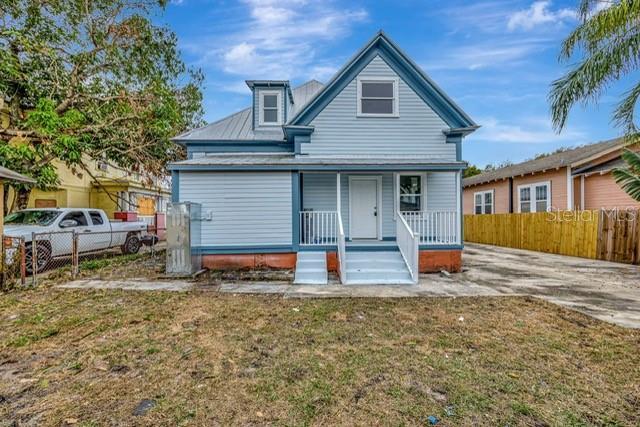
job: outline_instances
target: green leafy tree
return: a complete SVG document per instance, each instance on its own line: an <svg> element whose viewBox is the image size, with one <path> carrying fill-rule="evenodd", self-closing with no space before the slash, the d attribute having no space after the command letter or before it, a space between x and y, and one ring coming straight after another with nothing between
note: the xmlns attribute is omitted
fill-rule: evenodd
<svg viewBox="0 0 640 427"><path fill-rule="evenodd" d="M167 0L0 0L0 101L3 105L0 132L0 164L37 179L36 186L45 190L55 188L59 178L52 161L56 160L65 164L78 175L91 174L87 164L100 160L139 173L150 182L152 177L164 174L167 162L180 157L183 153L169 138L202 122L202 75L200 71L187 68L181 59L175 34L168 29L154 24L151 17L163 11ZM22 185L16 186L19 208L26 205L31 187Z"/></svg>
<svg viewBox="0 0 640 427"><path fill-rule="evenodd" d="M581 57L574 67L565 75L552 83L550 98L553 125L557 131L563 131L571 109L577 103L595 103L611 84L632 73L637 72L640 65L640 2L635 0L582 0L579 9L580 23L563 43L560 56L561 61L570 61L576 56ZM638 129L635 122L635 111L640 95L640 82L636 82L618 103L613 114L613 122L623 129L630 145L640 142ZM623 157L627 163L627 167L614 170L613 175L622 188L636 200L640 201L640 170L637 166L637 155L626 149Z"/></svg>
<svg viewBox="0 0 640 427"><path fill-rule="evenodd" d="M483 172L481 169L474 165L470 165L464 170L463 177L463 178L467 178L481 174Z"/></svg>

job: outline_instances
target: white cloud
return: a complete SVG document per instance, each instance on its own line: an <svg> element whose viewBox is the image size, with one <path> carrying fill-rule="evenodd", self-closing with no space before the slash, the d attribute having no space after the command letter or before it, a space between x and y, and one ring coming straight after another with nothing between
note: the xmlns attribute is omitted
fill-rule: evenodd
<svg viewBox="0 0 640 427"><path fill-rule="evenodd" d="M494 117L486 117L477 119L477 122L483 126L469 138L476 140L485 141L495 143L526 144L543 144L563 142L570 145L574 145L586 142L588 136L583 132L575 129L567 128L560 134L555 133L552 129L550 119L543 117L529 118L519 122L512 120L507 124Z"/></svg>
<svg viewBox="0 0 640 427"><path fill-rule="evenodd" d="M224 47L210 51L211 41L192 42L186 47L201 58L196 62L203 67L218 68L229 74L246 79L305 79L314 78L324 81L333 74L337 68L332 61L319 63L320 50L319 46L323 42L339 40L351 31L353 26L367 19L368 15L364 9L352 9L329 2L321 2L309 0L242 0L247 17L240 17L241 24L225 34L216 38L215 44Z"/></svg>
<svg viewBox="0 0 640 427"><path fill-rule="evenodd" d="M438 70L459 69L474 70L519 65L525 60L530 59L532 55L549 48L550 40L545 38L529 38L517 40L494 39L477 43L471 43L445 50L445 54L439 55L437 59L425 63L425 70Z"/></svg>
<svg viewBox="0 0 640 427"><path fill-rule="evenodd" d="M551 10L552 1L548 0L541 1L536 1L527 9L518 11L510 15L507 24L507 28L511 31L518 29L527 30L531 30L536 27L548 24L557 24L576 19L576 11L572 9L566 8L555 10Z"/></svg>

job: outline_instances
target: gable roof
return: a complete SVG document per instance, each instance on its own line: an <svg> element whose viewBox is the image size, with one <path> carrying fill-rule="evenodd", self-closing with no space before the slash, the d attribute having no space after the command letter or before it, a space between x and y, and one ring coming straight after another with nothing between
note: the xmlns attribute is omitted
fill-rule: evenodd
<svg viewBox="0 0 640 427"><path fill-rule="evenodd" d="M249 107L217 121L196 129L188 131L171 139L177 143L184 142L219 140L224 141L281 141L285 138L281 127L270 129L253 129L253 108ZM318 92L322 89L323 84L316 80L311 80L291 90L294 103L289 106L291 116L305 106L313 97Z"/></svg>
<svg viewBox="0 0 640 427"><path fill-rule="evenodd" d="M623 137L582 146L550 155L501 168L493 171L489 171L463 180L463 187L486 183L497 180L553 169L570 166L595 156L604 154L609 151L624 147L625 141Z"/></svg>
<svg viewBox="0 0 640 427"><path fill-rule="evenodd" d="M373 58L380 56L450 127L454 130L470 133L479 127L436 83L427 76L425 72L388 37L383 31L379 31L373 38L350 59L315 96L306 106L297 112L288 123L292 125L308 125L319 112L352 81Z"/></svg>

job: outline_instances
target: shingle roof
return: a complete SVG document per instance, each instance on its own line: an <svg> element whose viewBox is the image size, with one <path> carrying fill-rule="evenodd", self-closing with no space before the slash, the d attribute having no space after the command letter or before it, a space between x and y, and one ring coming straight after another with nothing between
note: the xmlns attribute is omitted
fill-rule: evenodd
<svg viewBox="0 0 640 427"><path fill-rule="evenodd" d="M16 172L7 168L0 166L0 179L5 179L13 181L20 182L35 183L36 181L31 178Z"/></svg>
<svg viewBox="0 0 640 427"><path fill-rule="evenodd" d="M215 122L209 124L197 129L191 130L173 138L174 141L225 140L255 140L280 141L284 139L282 128L278 128L266 130L254 130L252 125L253 115L253 108L249 107ZM289 117L293 117L302 108L324 87L319 81L311 80L293 89L292 91L294 102L290 107L289 113Z"/></svg>
<svg viewBox="0 0 640 427"><path fill-rule="evenodd" d="M521 175L568 166L618 146L622 147L624 144L624 138L618 138L579 147L569 150L553 154L537 159L527 161L495 170L486 172L463 180L463 187L466 187Z"/></svg>

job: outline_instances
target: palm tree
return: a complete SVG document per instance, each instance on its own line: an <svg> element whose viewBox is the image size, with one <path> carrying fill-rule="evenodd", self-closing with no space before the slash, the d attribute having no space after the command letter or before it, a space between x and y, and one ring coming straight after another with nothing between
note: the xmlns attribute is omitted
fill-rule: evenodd
<svg viewBox="0 0 640 427"><path fill-rule="evenodd" d="M561 131L565 126L571 108L578 102L585 104L596 102L609 85L640 68L640 0L582 0L578 10L579 24L563 43L559 60L566 62L572 59L577 53L581 58L574 68L565 75L552 83L550 98L553 125L557 131ZM617 105L613 114L613 122L623 129L629 144L634 144L640 141L640 133L635 124L635 109L640 97L640 81L628 91ZM626 149L622 156L627 164L627 168L619 168L613 171L614 178L628 194L636 200L640 201L640 155Z"/></svg>

